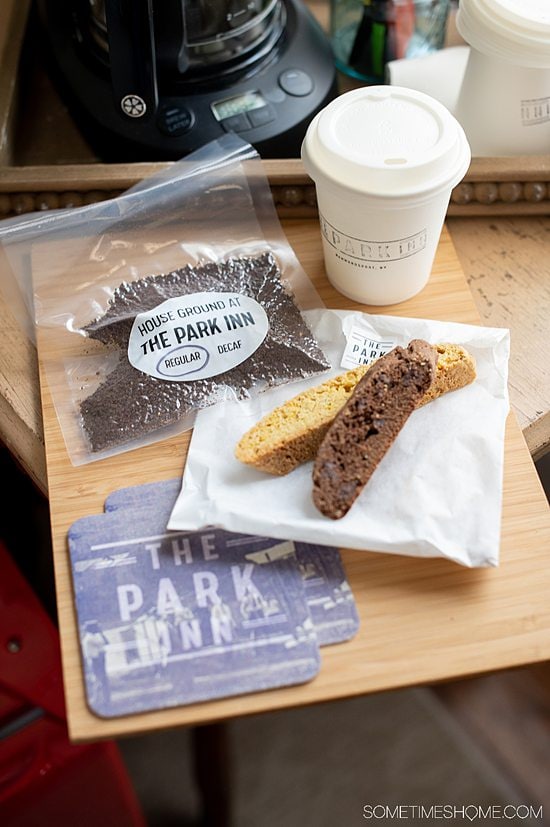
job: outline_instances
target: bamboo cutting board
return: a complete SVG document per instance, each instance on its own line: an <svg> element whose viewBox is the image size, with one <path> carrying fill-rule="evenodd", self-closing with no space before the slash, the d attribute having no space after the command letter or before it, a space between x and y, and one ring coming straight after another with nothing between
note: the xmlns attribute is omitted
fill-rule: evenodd
<svg viewBox="0 0 550 827"><path fill-rule="evenodd" d="M550 520L546 500L528 450L513 415L509 416L506 430L501 562L499 569L468 570L444 560L424 560L368 552L344 551L343 558L361 619L361 630L352 641L323 649L321 673L309 684L205 703L106 720L94 716L86 705L80 659L66 537L69 526L81 516L102 512L107 495L120 487L173 477L182 473L189 437L185 435L77 468L70 464L45 378L44 364L57 345L50 335L40 335L39 347L50 506L64 676L70 736L77 742L188 724L192 724L335 699L414 684L435 682L550 658ZM444 229L429 285L417 296L403 304L381 309L391 314L479 324L479 318L448 234ZM345 308L353 304L330 287L324 275L318 222L304 219L285 222L287 236L328 307Z"/></svg>

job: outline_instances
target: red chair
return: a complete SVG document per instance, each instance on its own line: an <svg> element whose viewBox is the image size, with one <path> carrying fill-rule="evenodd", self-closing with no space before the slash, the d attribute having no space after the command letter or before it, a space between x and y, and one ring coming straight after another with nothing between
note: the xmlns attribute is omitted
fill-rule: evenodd
<svg viewBox="0 0 550 827"><path fill-rule="evenodd" d="M89 745L72 745L68 739L63 692L59 642L57 631L5 548L0 543L0 824L9 827L41 827L48 825L59 827L145 827L145 821L116 745L112 741Z"/></svg>

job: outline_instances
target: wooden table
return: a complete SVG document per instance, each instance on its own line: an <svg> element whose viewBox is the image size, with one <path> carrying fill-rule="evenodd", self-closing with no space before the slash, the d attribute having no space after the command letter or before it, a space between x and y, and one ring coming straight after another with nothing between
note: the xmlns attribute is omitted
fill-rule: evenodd
<svg viewBox="0 0 550 827"><path fill-rule="evenodd" d="M53 545L69 727L72 738L78 740L121 735L170 726L211 722L229 717L323 701L418 683L429 683L549 658L550 654L550 605L547 598L550 587L550 521L545 498L529 453L512 413L506 434L501 556L502 566L488 570L465 570L445 560L425 560L365 552L342 552L361 620L361 631L351 642L323 649L321 675L306 685L103 721L93 715L86 706L67 550L67 529L80 516L101 512L108 493L126 485L172 477L182 472L188 434L84 466L71 466L47 388L43 400ZM443 233L429 286L410 301L391 307L392 313L475 323L479 318L447 232ZM288 237L328 307L347 307L351 303L332 289L324 274L318 222L314 218L284 222Z"/></svg>
<svg viewBox="0 0 550 827"><path fill-rule="evenodd" d="M550 450L550 358L549 345L550 323L550 216L518 216L504 217L493 216L470 218L450 217L447 224L479 314L486 325L507 327L511 330L510 389L511 403L534 460L538 460Z"/></svg>
<svg viewBox="0 0 550 827"><path fill-rule="evenodd" d="M550 565L550 528L547 505L532 462L513 415L509 417L506 448L501 567L495 570L466 570L440 560L417 560L371 553L345 552L344 558L362 621L362 630L353 642L324 649L321 675L313 682L303 686L110 721L97 720L87 709L84 697L66 547L66 530L75 517L101 511L105 497L114 487L175 475L183 465L182 449L169 441L127 455L130 465L122 469L115 459L101 464L101 474L68 465L56 422L46 396L52 527L69 722L72 738L83 740L197 722L322 701L418 683L432 682L547 659L550 655ZM549 249L550 217L490 217L448 219L448 225L476 302L467 288L449 233L444 232L430 285L419 296L391 312L468 322L485 321L512 329L511 401L533 456L544 454L550 441L550 390L545 360L548 291L545 270ZM39 394L36 350L24 337L5 302L0 305L5 344L0 353L0 437L43 491L47 490L43 424ZM315 209L309 208L309 218L285 219L285 229L310 277L318 284L328 306L342 306L342 298L331 290L324 277ZM297 162L266 164L275 188L301 173ZM35 148L26 146L17 163L36 164ZM77 156L65 160L83 160L81 143ZM97 177L81 193L97 187ZM36 178L34 192L43 189ZM65 189L71 190L71 180L65 180Z"/></svg>

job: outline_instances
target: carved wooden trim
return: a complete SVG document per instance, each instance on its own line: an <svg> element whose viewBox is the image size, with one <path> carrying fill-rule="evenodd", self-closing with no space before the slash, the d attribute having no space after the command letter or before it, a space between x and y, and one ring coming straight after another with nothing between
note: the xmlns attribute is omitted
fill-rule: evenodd
<svg viewBox="0 0 550 827"><path fill-rule="evenodd" d="M168 163L102 164L0 168L0 217L40 210L79 206L111 198L143 178L170 167ZM542 214L550 213L550 155L509 158L474 158L465 179L453 190L447 214L457 216ZM317 212L315 188L298 159L277 159L263 162L280 217L315 217Z"/></svg>

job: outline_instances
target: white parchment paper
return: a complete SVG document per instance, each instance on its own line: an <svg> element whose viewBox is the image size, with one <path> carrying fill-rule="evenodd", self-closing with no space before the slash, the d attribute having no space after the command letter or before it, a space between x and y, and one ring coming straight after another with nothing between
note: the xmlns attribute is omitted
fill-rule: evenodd
<svg viewBox="0 0 550 827"><path fill-rule="evenodd" d="M314 334L334 367L331 374L271 390L250 401L223 403L200 412L195 425L181 491L168 524L169 529L196 530L210 524L234 531L349 548L425 557L447 557L466 566L498 565L501 511L504 431L508 409L507 376L509 349L509 330L427 320L361 314L354 311L318 310L306 314ZM349 335L406 346L414 338L462 344L476 358L477 379L468 387L449 393L414 412L345 518L333 521L318 512L311 499L311 461L284 477L273 477L239 463L234 457L234 447L243 434L265 414L298 393L342 371L341 362Z"/></svg>

